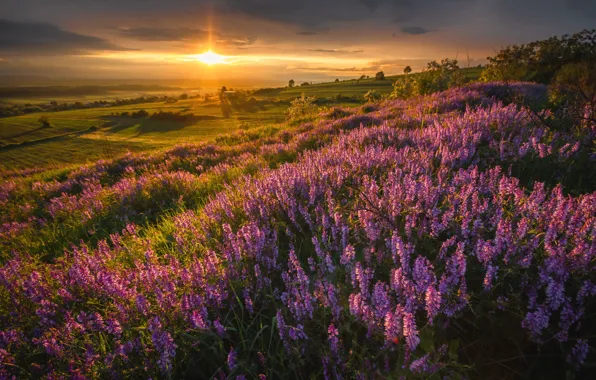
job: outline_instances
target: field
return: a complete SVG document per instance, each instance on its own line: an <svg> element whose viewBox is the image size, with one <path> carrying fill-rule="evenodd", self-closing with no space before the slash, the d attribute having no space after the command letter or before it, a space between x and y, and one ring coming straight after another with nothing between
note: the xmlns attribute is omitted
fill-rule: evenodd
<svg viewBox="0 0 596 380"><path fill-rule="evenodd" d="M372 88L390 93L390 81L362 81L262 90L258 98L269 102L261 112L242 112L223 118L218 104L193 100L68 111L47 114L53 127L40 129L36 114L0 119L3 145L0 156L5 171L0 190L0 310L8 310L0 320L0 376L9 377L232 379L390 378L443 379L591 378L594 364L593 344L596 286L596 188L594 124L571 124L511 101L522 97L532 104L545 104L547 86L524 82L476 83L406 100L388 99L369 105L357 100L342 104L337 94L356 99ZM287 101L301 93L339 100L302 119L284 122ZM120 115L138 110L188 112L200 117L189 124Z"/></svg>
<svg viewBox="0 0 596 380"><path fill-rule="evenodd" d="M111 158L129 151L147 151L162 147L170 147L179 143L203 141L219 134L235 131L244 124L264 125L279 122L284 119L284 107L273 105L257 113L236 114L231 118L223 118L218 104L207 104L194 100L181 100L174 104L162 103L139 104L130 106L100 108L25 115L0 119L0 141L4 146L0 148L0 169L10 171L32 167L55 166L90 162L102 158ZM116 116L111 114L125 112L134 112L143 109L150 113L159 111L188 112L201 115L204 119L190 125L174 121L158 121ZM42 128L38 120L41 115L48 116L52 125L50 128ZM97 126L97 130L89 129Z"/></svg>
<svg viewBox="0 0 596 380"><path fill-rule="evenodd" d="M278 124L285 120L285 113L290 101L303 93L327 101L326 107L361 104L365 93L372 89L386 95L392 92L392 82L397 77L389 77L381 81L372 79L341 81L289 88L285 87L256 91L255 99L272 101L264 109L256 112L235 112L231 118L223 118L219 106L215 101L207 103L197 99L180 100L175 103L157 102L142 104L53 112L34 113L15 117L0 118L0 174L30 168L40 168L59 167L70 164L75 165L91 162L103 158L113 158L128 151L133 152L149 151L173 146L177 144L210 140L221 134L233 132L243 127L255 127ZM138 120L112 115L127 112L131 113L142 109L150 113L161 111L193 113L200 116L201 120L191 123L171 121ZM49 94L40 95L40 90L29 90L34 95L26 101L34 104L51 99ZM84 87L77 87L72 91L78 91L89 100L102 99L87 93ZM51 128L42 128L38 120L43 115L47 116L51 123ZM476 79L479 74L479 69L464 69L469 79ZM24 100L5 98L6 102L21 102ZM101 92L96 87L92 87L93 92ZM67 89L61 89L62 93L68 93Z"/></svg>

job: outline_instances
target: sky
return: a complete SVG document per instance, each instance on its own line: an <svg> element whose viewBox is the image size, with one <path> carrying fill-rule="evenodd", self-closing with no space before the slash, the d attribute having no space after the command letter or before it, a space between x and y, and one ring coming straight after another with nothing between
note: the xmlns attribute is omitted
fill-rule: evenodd
<svg viewBox="0 0 596 380"><path fill-rule="evenodd" d="M407 64L417 72L433 59L457 58L462 66L481 64L502 47L596 27L596 1L588 0L235 0L1 0L0 5L0 77L39 76L54 78L133 79L247 79L266 82L321 81L337 78L353 78L383 70L387 74L400 73ZM225 56L223 64L210 65L200 62L199 55L209 50Z"/></svg>

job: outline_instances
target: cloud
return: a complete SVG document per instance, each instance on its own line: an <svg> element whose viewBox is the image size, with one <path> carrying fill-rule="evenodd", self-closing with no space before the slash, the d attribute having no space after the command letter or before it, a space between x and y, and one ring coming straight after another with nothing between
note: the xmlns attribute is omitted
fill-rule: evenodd
<svg viewBox="0 0 596 380"><path fill-rule="evenodd" d="M218 44L234 47L243 47L253 45L256 41L256 37L249 37L225 34L220 32L203 30L204 29L182 27L178 28L170 28L148 27L144 27L123 28L119 28L119 33L122 37L139 41L154 42L191 42L206 41L212 36Z"/></svg>
<svg viewBox="0 0 596 380"><path fill-rule="evenodd" d="M352 0L330 1L311 0L291 1L267 0L227 0L226 3L229 10L246 14L258 18L296 25L303 27L308 31L312 28L318 28L331 23L362 20L368 18L378 11L384 5L389 5L392 0ZM314 35L309 33L298 32L302 35Z"/></svg>
<svg viewBox="0 0 596 380"><path fill-rule="evenodd" d="M80 54L86 54L96 51L121 51L132 50L111 43L105 39L76 33L64 30L54 25L46 23L26 22L19 22L0 19L0 51L11 53L33 53L43 55Z"/></svg>
<svg viewBox="0 0 596 380"><path fill-rule="evenodd" d="M297 35L306 36L311 36L323 34L322 32L312 31L300 31L296 32Z"/></svg>
<svg viewBox="0 0 596 380"><path fill-rule="evenodd" d="M314 72L359 72L363 70L355 67L345 68L320 67L300 67L297 69L301 71Z"/></svg>
<svg viewBox="0 0 596 380"><path fill-rule="evenodd" d="M340 54L346 54L361 53L365 51L363 49L351 50L331 49L308 49L308 51L313 52L323 53Z"/></svg>
<svg viewBox="0 0 596 380"><path fill-rule="evenodd" d="M429 30L422 27L416 26L411 26L409 27L405 27L401 28L402 33L404 33L410 35L421 35L426 34L433 31Z"/></svg>
<svg viewBox="0 0 596 380"><path fill-rule="evenodd" d="M244 47L252 45L257 41L256 37L235 37L231 36L221 35L217 40L217 42L223 44L227 46L240 47Z"/></svg>
<svg viewBox="0 0 596 380"><path fill-rule="evenodd" d="M134 28L120 28L119 33L122 37L142 41L182 41L204 39L209 36L209 32L204 30L192 28L164 28L142 27L136 27Z"/></svg>
<svg viewBox="0 0 596 380"><path fill-rule="evenodd" d="M319 27L315 28L303 29L297 32L296 31L296 35L304 36L308 36L325 35L329 33L329 29L327 28L322 27Z"/></svg>

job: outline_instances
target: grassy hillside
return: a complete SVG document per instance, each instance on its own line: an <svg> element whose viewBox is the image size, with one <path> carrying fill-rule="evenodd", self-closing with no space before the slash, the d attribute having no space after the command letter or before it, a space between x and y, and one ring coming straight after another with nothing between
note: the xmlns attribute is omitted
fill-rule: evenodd
<svg viewBox="0 0 596 380"><path fill-rule="evenodd" d="M140 104L118 107L110 107L23 115L16 117L0 118L0 171L8 171L43 166L84 163L103 158L111 158L129 151L145 151L187 142L196 142L212 138L219 134L231 132L247 124L257 126L280 122L284 119L285 106L273 104L256 113L236 113L230 118L223 118L218 104L191 99L178 101L177 103L156 103ZM145 110L150 113L164 111L194 113L199 120L191 124L174 121L162 121L116 116L123 112L134 112L139 110ZM38 121L40 115L47 115L52 126L44 129Z"/></svg>
<svg viewBox="0 0 596 380"><path fill-rule="evenodd" d="M75 165L103 158L111 158L129 151L148 151L153 149L169 147L180 143L204 141L212 139L219 134L231 132L246 126L255 127L280 123L285 119L285 112L291 99L298 97L303 93L319 98L327 107L362 103L364 94L373 89L383 94L391 94L393 77L380 81L372 79L343 81L317 84L292 88L276 88L259 90L254 93L254 98L270 100L265 109L254 112L235 112L231 118L223 118L219 105L215 102L206 103L197 99L180 100L175 103L156 102L143 104L53 112L35 113L14 117L0 118L0 172L71 164ZM145 110L150 113L164 111L193 113L200 119L190 124L173 121L157 121L114 116L123 112L131 113L139 110ZM48 116L51 128L42 128L38 120L41 115ZM479 69L464 69L469 79L476 79L479 74Z"/></svg>
<svg viewBox="0 0 596 380"><path fill-rule="evenodd" d="M585 171L595 161L592 127L543 124L528 110L506 102L502 83L472 85L406 101L394 100L371 105L320 111L310 122L242 127L204 142L127 155L82 166L27 173L0 183L0 377L32 378L47 377L208 378L252 379L377 378L441 379L592 378L596 298L596 173ZM507 89L537 101L545 96L546 86L512 82ZM143 141L145 134L136 131L129 138ZM142 125L112 132L115 137Z"/></svg>
<svg viewBox="0 0 596 380"><path fill-rule="evenodd" d="M391 93L393 88L393 83L398 76L386 76L384 80L376 80L372 78L360 80L355 79L315 84L306 86L302 86L298 85L292 88L280 88L266 89L256 92L265 97L278 97L281 99L289 99L297 97L304 93L308 96L315 96L319 98L328 98L332 99L339 96L350 97L360 100L363 99L364 94L370 90L375 90L383 95L387 95ZM464 68L462 71L467 79L471 81L477 80L482 72L482 68Z"/></svg>

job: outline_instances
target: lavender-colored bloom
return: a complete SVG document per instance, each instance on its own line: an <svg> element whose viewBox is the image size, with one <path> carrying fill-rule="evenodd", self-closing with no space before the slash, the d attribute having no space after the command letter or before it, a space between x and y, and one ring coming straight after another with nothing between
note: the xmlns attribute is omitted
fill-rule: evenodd
<svg viewBox="0 0 596 380"><path fill-rule="evenodd" d="M157 362L160 369L166 374L171 372L172 368L172 361L175 356L177 346L169 333L162 330L162 326L158 317L154 317L149 324L149 330L152 334L152 342L160 356Z"/></svg>
<svg viewBox="0 0 596 380"><path fill-rule="evenodd" d="M350 245L347 245L343 251L340 261L340 265L345 265L349 264L354 260L355 256L355 252L354 248Z"/></svg>
<svg viewBox="0 0 596 380"><path fill-rule="evenodd" d="M410 350L414 351L420 342L420 340L418 336L418 332L416 327L416 323L412 314L406 311L403 316L403 334L406 339L406 341Z"/></svg>
<svg viewBox="0 0 596 380"><path fill-rule="evenodd" d="M418 374L431 372L430 371L430 363L429 365L430 356L431 355L427 354L422 357L413 361L410 365L409 369L413 372Z"/></svg>
<svg viewBox="0 0 596 380"><path fill-rule="evenodd" d="M574 346L571 352L567 358L568 363L578 367L582 366L588 354L590 347L585 339L579 339Z"/></svg>
<svg viewBox="0 0 596 380"><path fill-rule="evenodd" d="M339 336L339 332L335 326L334 324L330 324L327 331L328 335L328 339L331 352L335 357L337 357L339 353L339 343L340 345Z"/></svg>
<svg viewBox="0 0 596 380"><path fill-rule="evenodd" d="M430 285L427 289L425 294L426 308L428 319L431 326L434 318L438 315L441 305L441 293L437 291L437 290L434 286Z"/></svg>
<svg viewBox="0 0 596 380"><path fill-rule="evenodd" d="M387 291L387 287L385 283L381 282L377 282L374 287L372 298L372 303L375 308L377 316L381 318L386 315L390 307L390 302Z"/></svg>
<svg viewBox="0 0 596 380"><path fill-rule="evenodd" d="M385 337L385 342L398 343L398 340L402 333L402 315L401 310L397 309L395 313L390 311L386 314L384 321Z"/></svg>
<svg viewBox="0 0 596 380"><path fill-rule="evenodd" d="M526 317L522 322L522 327L527 328L533 335L537 336L548 326L550 315L547 310L543 306L537 310L533 312L527 312Z"/></svg>
<svg viewBox="0 0 596 380"><path fill-rule="evenodd" d="M220 323L219 319L218 319L213 322L213 325L217 334L220 338L223 338L225 333L225 327Z"/></svg>
<svg viewBox="0 0 596 380"><path fill-rule="evenodd" d="M229 368L231 371L235 369L237 365L237 351L233 348L231 348L228 354L227 359L227 364Z"/></svg>

